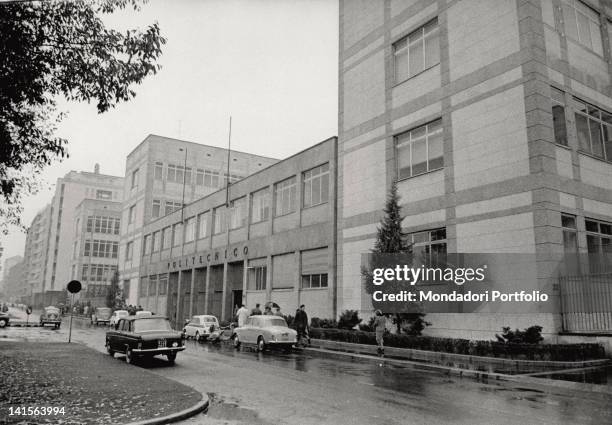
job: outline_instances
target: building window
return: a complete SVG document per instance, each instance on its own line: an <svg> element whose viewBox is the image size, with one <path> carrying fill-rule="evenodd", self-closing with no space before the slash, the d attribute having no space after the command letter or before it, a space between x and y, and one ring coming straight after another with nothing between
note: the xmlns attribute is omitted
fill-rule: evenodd
<svg viewBox="0 0 612 425"><path fill-rule="evenodd" d="M602 37L601 36L599 14L579 0L563 0L562 8L566 34L584 46L592 50L598 54L603 55Z"/></svg>
<svg viewBox="0 0 612 425"><path fill-rule="evenodd" d="M112 198L112 191L104 190L97 190L96 193L96 199L109 200L113 199Z"/></svg>
<svg viewBox="0 0 612 425"><path fill-rule="evenodd" d="M308 171L304 172L304 176L303 189L304 189L303 198L304 208L313 206L328 202L329 198L329 163L325 164Z"/></svg>
<svg viewBox="0 0 612 425"><path fill-rule="evenodd" d="M214 208L214 228L213 230L214 234L218 234L223 233L227 230L227 210L225 206Z"/></svg>
<svg viewBox="0 0 612 425"><path fill-rule="evenodd" d="M229 174L229 179L230 184L232 184L242 179L243 177L239 175L233 174ZM227 186L228 178L228 174L226 173L224 173L224 175L223 179L224 185L222 186Z"/></svg>
<svg viewBox="0 0 612 425"><path fill-rule="evenodd" d="M132 172L131 184L131 188L134 189L138 187L139 169L137 169Z"/></svg>
<svg viewBox="0 0 612 425"><path fill-rule="evenodd" d="M587 248L589 254L612 255L612 223L605 222L591 219L585 219L587 238Z"/></svg>
<svg viewBox="0 0 612 425"><path fill-rule="evenodd" d="M167 169L167 181L171 182L180 183L182 184L185 177L184 172L185 170L183 166L171 164L168 164Z"/></svg>
<svg viewBox="0 0 612 425"><path fill-rule="evenodd" d="M326 272L321 274L302 275L302 289L317 288L323 288L328 287L328 276Z"/></svg>
<svg viewBox="0 0 612 425"><path fill-rule="evenodd" d="M275 184L275 216L282 216L294 212L296 209L296 177L292 177L281 182Z"/></svg>
<svg viewBox="0 0 612 425"><path fill-rule="evenodd" d="M165 201L165 215L171 214L172 213L181 209L182 205L181 202L167 201Z"/></svg>
<svg viewBox="0 0 612 425"><path fill-rule="evenodd" d="M196 217L191 217L186 220L185 229L185 241L186 243L191 242L195 240L195 233Z"/></svg>
<svg viewBox="0 0 612 425"><path fill-rule="evenodd" d="M436 263L440 260L443 260L446 255L447 251L446 229L444 228L437 229L413 233L407 235L407 242L412 245L412 251L415 258L422 259L427 263Z"/></svg>
<svg viewBox="0 0 612 425"><path fill-rule="evenodd" d="M249 259L247 276L248 286L248 290L257 291L262 291L266 289L267 269L266 262L266 258L250 260Z"/></svg>
<svg viewBox="0 0 612 425"><path fill-rule="evenodd" d="M149 234L150 235L145 235L143 242L143 255L145 255L145 256L151 253L151 235Z"/></svg>
<svg viewBox="0 0 612 425"><path fill-rule="evenodd" d="M210 214L210 212L206 212L201 214L198 216L198 238L200 239L204 238L208 236L208 226Z"/></svg>
<svg viewBox="0 0 612 425"><path fill-rule="evenodd" d="M161 162L155 162L154 171L154 179L157 180L162 180L163 178L163 163Z"/></svg>
<svg viewBox="0 0 612 425"><path fill-rule="evenodd" d="M96 232L94 233L113 234L118 235L120 231L120 219L117 217L93 216L88 216L86 230L89 233Z"/></svg>
<svg viewBox="0 0 612 425"><path fill-rule="evenodd" d="M427 69L432 67L440 62L439 45L439 28L437 18L436 18L393 44L395 83L399 83Z"/></svg>
<svg viewBox="0 0 612 425"><path fill-rule="evenodd" d="M565 214L561 214L561 223L563 235L563 244L565 253L577 253L578 251L577 235L576 218L574 215Z"/></svg>
<svg viewBox="0 0 612 425"><path fill-rule="evenodd" d="M270 192L269 188L266 188L253 193L251 199L251 215L251 223L257 223L263 221L268 220L270 216Z"/></svg>
<svg viewBox="0 0 612 425"><path fill-rule="evenodd" d="M118 254L118 242L102 240L86 240L84 248L84 256L88 257L113 258L117 258Z"/></svg>
<svg viewBox="0 0 612 425"><path fill-rule="evenodd" d="M204 169L204 186L212 188L217 188L221 185L220 184L219 172L206 169L205 171Z"/></svg>
<svg viewBox="0 0 612 425"><path fill-rule="evenodd" d="M129 212L128 223L130 224L134 223L136 215L136 205L134 204L129 208Z"/></svg>
<svg viewBox="0 0 612 425"><path fill-rule="evenodd" d="M133 241L127 243L126 247L125 260L128 261L132 259L133 257Z"/></svg>
<svg viewBox="0 0 612 425"><path fill-rule="evenodd" d="M157 280L155 276L151 276L153 277L149 279L148 295L149 297L154 296L157 294Z"/></svg>
<svg viewBox="0 0 612 425"><path fill-rule="evenodd" d="M565 99L564 92L551 86L552 115L553 117L553 130L555 143L566 146L568 145L565 112Z"/></svg>
<svg viewBox="0 0 612 425"><path fill-rule="evenodd" d="M160 217L161 209L161 200L154 199L152 202L152 217L154 218L158 218Z"/></svg>
<svg viewBox="0 0 612 425"><path fill-rule="evenodd" d="M205 174L204 170L200 169L197 169L196 172L196 185L202 186L203 184L204 186L204 178Z"/></svg>
<svg viewBox="0 0 612 425"><path fill-rule="evenodd" d="M443 168L443 151L442 128L442 121L439 119L430 123L405 132L395 137L396 151L396 155L398 167L398 178L402 179L414 176L438 169Z"/></svg>
<svg viewBox="0 0 612 425"><path fill-rule="evenodd" d="M172 227L168 227L162 230L162 249L168 249L171 247L172 239Z"/></svg>
<svg viewBox="0 0 612 425"><path fill-rule="evenodd" d="M232 201L230 205L230 229L237 229L245 226L247 219L247 201L246 196Z"/></svg>
<svg viewBox="0 0 612 425"><path fill-rule="evenodd" d="M159 231L155 232L154 231L152 238L152 252L156 252L160 250L161 246L161 232Z"/></svg>
<svg viewBox="0 0 612 425"><path fill-rule="evenodd" d="M592 155L612 162L612 114L609 113L577 99L573 99L573 105L575 113L576 127L579 149Z"/></svg>
<svg viewBox="0 0 612 425"><path fill-rule="evenodd" d="M168 282L168 274L161 274L160 276L159 274L158 289L158 294L161 295L165 295L167 294Z"/></svg>
<svg viewBox="0 0 612 425"><path fill-rule="evenodd" d="M185 170L184 180L185 184L191 184L192 180L192 170L190 167L186 167ZM182 184L182 181L181 182Z"/></svg>
<svg viewBox="0 0 612 425"><path fill-rule="evenodd" d="M179 246L182 242L183 231L183 227L182 223L177 223L172 226L173 228L173 235L172 246Z"/></svg>

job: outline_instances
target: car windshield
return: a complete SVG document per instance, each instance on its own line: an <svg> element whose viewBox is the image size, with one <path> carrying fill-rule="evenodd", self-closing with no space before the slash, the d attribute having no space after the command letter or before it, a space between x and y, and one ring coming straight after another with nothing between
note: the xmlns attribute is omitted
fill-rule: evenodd
<svg viewBox="0 0 612 425"><path fill-rule="evenodd" d="M134 332L164 331L172 331L170 324L168 320L161 318L152 319L134 320Z"/></svg>
<svg viewBox="0 0 612 425"><path fill-rule="evenodd" d="M287 327L287 325L284 319L282 318L270 318L272 319L268 319L266 325L268 326L272 326Z"/></svg>
<svg viewBox="0 0 612 425"><path fill-rule="evenodd" d="M59 312L59 309L54 307L46 307L45 310L46 313L55 313Z"/></svg>
<svg viewBox="0 0 612 425"><path fill-rule="evenodd" d="M205 318L202 320L206 323L216 323L216 319L214 318Z"/></svg>
<svg viewBox="0 0 612 425"><path fill-rule="evenodd" d="M129 315L127 311L117 311L115 312L117 316L127 316Z"/></svg>

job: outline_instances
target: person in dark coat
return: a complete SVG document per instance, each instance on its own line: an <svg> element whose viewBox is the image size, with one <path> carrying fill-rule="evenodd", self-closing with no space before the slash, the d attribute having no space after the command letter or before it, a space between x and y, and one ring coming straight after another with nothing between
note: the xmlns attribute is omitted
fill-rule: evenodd
<svg viewBox="0 0 612 425"><path fill-rule="evenodd" d="M298 345L305 345L303 341L307 338L308 321L308 317L305 311L305 305L302 304L296 312L294 322L296 326L297 333Z"/></svg>
<svg viewBox="0 0 612 425"><path fill-rule="evenodd" d="M262 311L260 309L260 305L258 302L253 310L252 309L251 315L262 315Z"/></svg>

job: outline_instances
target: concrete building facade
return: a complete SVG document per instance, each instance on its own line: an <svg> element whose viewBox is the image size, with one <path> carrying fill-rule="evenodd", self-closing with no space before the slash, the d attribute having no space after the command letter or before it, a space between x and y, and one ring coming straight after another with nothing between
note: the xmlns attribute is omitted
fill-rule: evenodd
<svg viewBox="0 0 612 425"><path fill-rule="evenodd" d="M8 258L4 261L3 280L3 290L9 301L22 303L22 298L27 294L27 289L24 284L25 270L25 265L22 256L13 256Z"/></svg>
<svg viewBox="0 0 612 425"><path fill-rule="evenodd" d="M501 0L411 1L389 0L340 0L339 114L338 255L338 309L361 309L363 292L355 283L360 281L360 255L372 248L386 193L394 181L398 183L409 241L419 250L467 253L533 253L537 267L529 285L559 298L559 288L554 275L566 254L610 252L612 214L612 56L610 46L612 30L612 2L601 0ZM549 339L563 330L558 304L537 314L428 315L428 334L489 339L504 326L523 327L540 324Z"/></svg>
<svg viewBox="0 0 612 425"><path fill-rule="evenodd" d="M228 177L228 153L226 149L149 134L128 156L126 162L121 237L119 255L120 260L119 267L124 292L129 304L137 304L139 296L138 288L141 253L142 228L148 223L176 211L181 211L184 204L216 191L225 186L227 179L235 181L275 163L276 159L235 151L231 151L229 173Z"/></svg>
<svg viewBox="0 0 612 425"><path fill-rule="evenodd" d="M270 302L277 303L285 314L293 314L301 303L307 304L310 316L333 317L336 313L335 259L336 255L336 155L337 141L334 137L257 172L220 190L188 204L183 211L175 211L144 226L142 240L137 244L143 247L134 253L140 257L138 302L143 308L167 315L181 327L183 320L194 314L214 314L222 320L232 319L237 306L244 303L250 308Z"/></svg>
<svg viewBox="0 0 612 425"><path fill-rule="evenodd" d="M75 213L77 206L86 199L121 202L123 195L123 177L100 174L97 163L94 172L81 172L71 171L62 178L58 179L54 196L51 205L51 217L48 238L48 246L42 291L53 295L52 299L45 300L45 304L52 303L65 302L65 299L59 299L60 294L65 292L65 288L72 276L72 260L75 235L77 229Z"/></svg>
<svg viewBox="0 0 612 425"><path fill-rule="evenodd" d="M27 289L27 293L29 298L28 303L39 307L42 303L42 293L45 264L45 256L47 255L48 237L50 228L51 212L51 206L47 205L40 211L36 215L32 221L27 231L24 253L24 265L25 269L24 284Z"/></svg>

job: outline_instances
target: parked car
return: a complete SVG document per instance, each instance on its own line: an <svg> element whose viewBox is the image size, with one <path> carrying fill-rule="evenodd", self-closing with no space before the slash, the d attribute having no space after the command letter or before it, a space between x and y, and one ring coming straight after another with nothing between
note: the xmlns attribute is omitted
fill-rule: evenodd
<svg viewBox="0 0 612 425"><path fill-rule="evenodd" d="M61 314L59 308L53 306L45 307L43 312L40 316L39 322L40 326L53 325L55 329L59 329L61 325Z"/></svg>
<svg viewBox="0 0 612 425"><path fill-rule="evenodd" d="M217 317L210 315L195 315L185 325L183 329L183 336L186 338L193 338L198 341L205 340L208 338L213 331L219 328L219 323Z"/></svg>
<svg viewBox="0 0 612 425"><path fill-rule="evenodd" d="M256 344L258 350L262 351L267 347L279 347L289 351L293 345L297 343L297 332L289 328L284 318L278 316L262 315L255 315L248 318L244 326L234 329L233 341L236 348L239 348L241 344Z"/></svg>
<svg viewBox="0 0 612 425"><path fill-rule="evenodd" d="M109 326L113 326L113 327L118 324L119 320L122 318L126 318L129 316L129 312L126 310L115 310L110 317Z"/></svg>
<svg viewBox="0 0 612 425"><path fill-rule="evenodd" d="M91 325L105 324L109 324L112 312L111 308L105 307L96 307L91 317Z"/></svg>
<svg viewBox="0 0 612 425"><path fill-rule="evenodd" d="M0 312L0 329L9 325L10 317L8 313L4 312Z"/></svg>
<svg viewBox="0 0 612 425"><path fill-rule="evenodd" d="M140 317L130 316L129 317L120 319L115 329L106 332L106 348L108 353L112 356L116 353L125 353L127 363L132 363L139 357L150 357L161 354L166 356L170 363L174 363L178 352L184 350L183 340L180 332L172 330L169 319L161 316Z"/></svg>

